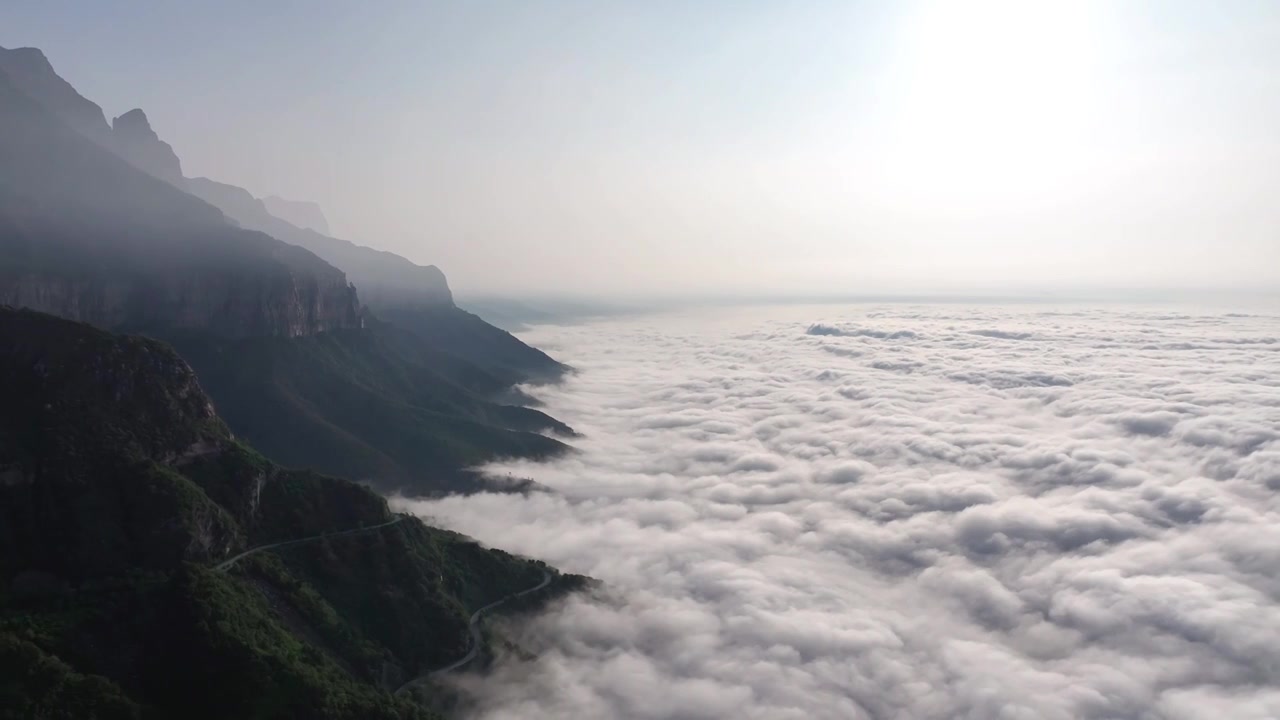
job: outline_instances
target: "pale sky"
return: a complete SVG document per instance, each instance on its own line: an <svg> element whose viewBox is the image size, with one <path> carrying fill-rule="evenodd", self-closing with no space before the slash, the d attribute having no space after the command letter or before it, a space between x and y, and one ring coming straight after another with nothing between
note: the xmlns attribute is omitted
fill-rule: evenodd
<svg viewBox="0 0 1280 720"><path fill-rule="evenodd" d="M182 158L185 171L267 193L320 202L337 235L442 267L459 294L701 295L730 294L1002 293L1082 289L1276 289L1280 278L1280 2L986 0L893 2L810 1L352 2L8 0L0 6L0 46L41 46L62 75L112 116L139 105Z"/></svg>

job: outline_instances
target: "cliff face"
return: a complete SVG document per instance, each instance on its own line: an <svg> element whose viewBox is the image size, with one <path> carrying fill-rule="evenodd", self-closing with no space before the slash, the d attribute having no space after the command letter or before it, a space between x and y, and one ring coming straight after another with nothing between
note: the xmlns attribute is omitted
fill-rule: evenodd
<svg viewBox="0 0 1280 720"><path fill-rule="evenodd" d="M144 112L140 109L134 109L112 120L112 149L139 169L178 187L182 187L184 180L179 158L168 143L163 142L153 130Z"/></svg>
<svg viewBox="0 0 1280 720"><path fill-rule="evenodd" d="M447 280L439 268L330 236L323 215L315 204L257 198L244 189L202 178L185 179L175 151L158 137L141 110L129 111L107 126L100 109L60 78L38 49L0 50L0 74L16 74L22 81L0 79L0 225L0 295L0 301L24 305L113 328L142 327L208 328L234 336L265 335L294 337L329 330L362 326L358 300L346 281L350 278L371 310L509 383L557 376L565 369L546 355L455 307ZM253 265L264 261L277 271L265 274ZM106 156L124 159L132 174ZM241 261L226 260L233 247ZM75 132L60 132L59 120ZM94 143L110 152L93 152Z"/></svg>
<svg viewBox="0 0 1280 720"><path fill-rule="evenodd" d="M167 345L150 339L115 335L43 314L0 307L0 613L7 621L0 629L0 717L253 719L285 716L339 720L427 720L438 717L412 698L391 695L402 682L453 662L468 651L470 612L551 578L551 586L527 597L537 601L583 586L585 578L564 576L541 563L512 556L390 512L385 500L360 484L276 466L230 437L188 365ZM227 569L217 565L245 550L281 541L300 542L250 555Z"/></svg>
<svg viewBox="0 0 1280 720"><path fill-rule="evenodd" d="M191 367L161 342L135 337L116 337L104 332L30 311L0 307L0 367L7 368L8 406L0 421L15 424L7 429L42 452L58 455L73 443L95 448L110 446L111 454L132 454L173 462L228 444L231 438L199 384Z"/></svg>
<svg viewBox="0 0 1280 720"><path fill-rule="evenodd" d="M195 270L171 273L159 278L130 279L92 276L68 277L52 273L30 272L0 273L0 304L27 308L107 328L128 328L138 330L204 330L229 338L266 336L295 337L362 325L355 289L340 278L313 278L233 276L221 273L203 273Z"/></svg>
<svg viewBox="0 0 1280 720"><path fill-rule="evenodd" d="M82 96L56 72L44 54L37 48L0 49L0 69L16 89L57 117L66 125L103 148L111 150L145 172L180 187L183 178L178 158L170 146L159 139L142 110L134 109L116 118L108 126L101 107Z"/></svg>
<svg viewBox="0 0 1280 720"><path fill-rule="evenodd" d="M456 306L444 274L436 266L420 266L398 255L362 246L293 225L271 214L265 203L241 188L205 178L187 179L187 188L191 193L217 207L243 227L260 230L294 245L305 248L345 271L360 291L360 298L377 316L414 333L434 348L443 349L470 362L509 383L552 380L561 376L566 368L544 353L525 344L509 333L493 326Z"/></svg>
<svg viewBox="0 0 1280 720"><path fill-rule="evenodd" d="M395 254L363 246L297 225L278 217L270 211L266 202L255 197L242 188L204 178L191 178L186 181L186 189L194 195L217 207L244 228L258 230L291 244L304 248L345 271L361 293L362 300L376 311L391 306L430 307L453 307L453 299L444 273L434 265L422 266Z"/></svg>
<svg viewBox="0 0 1280 720"><path fill-rule="evenodd" d="M108 328L203 329L234 337L263 335L295 337L328 330L361 327L358 298L343 273L307 251L259 233L233 227L219 211L104 149L26 94L0 68L0 301L46 311ZM176 155L151 132L143 114L136 111L117 118L118 134L144 149L151 165L169 180L182 180ZM46 76L44 94L73 109L86 106L69 101Z"/></svg>
<svg viewBox="0 0 1280 720"><path fill-rule="evenodd" d="M209 560L239 540L227 514L151 464L186 462L231 444L230 435L199 386L190 367L163 343L139 338L118 338L88 327L28 311L0 308L0 387L6 399L0 417L0 471L7 475L0 511L0 582L11 580L20 593L33 572L71 582L137 566L151 568L170 567L185 560Z"/></svg>
<svg viewBox="0 0 1280 720"><path fill-rule="evenodd" d="M272 195L261 199L269 213L298 227L314 231L323 234L329 234L330 230L327 219L319 205L313 202L289 200Z"/></svg>
<svg viewBox="0 0 1280 720"><path fill-rule="evenodd" d="M0 48L0 68L15 88L61 118L69 127L105 147L109 145L111 132L101 108L96 104L80 95L73 87L57 74L43 53L37 48L26 47L13 49Z"/></svg>

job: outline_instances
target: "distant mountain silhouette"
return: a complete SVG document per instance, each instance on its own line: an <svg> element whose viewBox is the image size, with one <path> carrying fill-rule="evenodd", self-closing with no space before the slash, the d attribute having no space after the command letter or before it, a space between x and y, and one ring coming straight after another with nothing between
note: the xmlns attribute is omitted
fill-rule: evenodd
<svg viewBox="0 0 1280 720"><path fill-rule="evenodd" d="M4 67L0 67L0 302L30 307L110 328L198 329L226 336L264 335L301 336L325 330L361 326L358 300L343 273L310 252L260 233L228 226L219 210L140 170L72 128L17 88ZM84 119L92 103L73 101L60 79L40 96L52 98ZM26 61L39 53L18 53Z"/></svg>
<svg viewBox="0 0 1280 720"><path fill-rule="evenodd" d="M106 120L101 107L80 95L72 86L57 74L41 50L30 47L13 49L0 48L0 71L3 71L12 87L36 102L76 131L105 147L110 145L111 128Z"/></svg>
<svg viewBox="0 0 1280 720"><path fill-rule="evenodd" d="M100 107L84 97L57 74L43 53L36 48L0 49L0 70L10 77L10 85L67 126L136 167L215 206L243 229L261 231L281 241L310 251L344 273L359 292L360 300L374 313L417 334L432 345L467 359L509 382L554 380L567 369L539 350L530 347L508 333L455 306L446 277L437 266L417 264L401 256L333 237L311 226L328 224L315 206L276 200L273 204L287 214L300 213L307 226L296 225L272 213L265 202L241 188L205 178L183 179L180 160L171 146L159 138L141 109L130 110L108 125ZM68 314L68 303L79 303L79 298L65 298L37 305L43 309ZM93 316L75 313L70 316L93 321ZM121 212L136 219L137 212ZM290 331L306 333L315 328ZM338 324L350 325L349 317Z"/></svg>
<svg viewBox="0 0 1280 720"><path fill-rule="evenodd" d="M169 144L161 141L152 128L144 112L140 109L134 109L112 120L112 134L113 150L140 169L154 176L181 188L186 186L179 159Z"/></svg>
<svg viewBox="0 0 1280 720"><path fill-rule="evenodd" d="M388 304L401 302L414 305L452 305L452 295L443 272L433 265L420 266L401 256L367 247L295 225L271 213L264 202L242 188L205 178L191 178L187 184L188 191L216 206L243 227L262 231L287 242L307 248L346 271L361 292L363 301L375 310Z"/></svg>
<svg viewBox="0 0 1280 720"><path fill-rule="evenodd" d="M455 307L440 270L297 227L268 213L264 203L240 188L206 180L180 178L181 186L216 201L218 208L182 190L172 180L181 167L176 154L154 133L141 110L122 115L100 143L66 124L57 106L93 120L95 106L49 70L42 54L6 52L0 60L0 303L30 308L116 330L141 331L174 344L195 369L235 431L281 462L364 479L385 488L420 493L473 489L478 481L460 470L497 457L545 457L568 449L544 431L567 435L573 431L543 413L519 405L528 399L511 385L556 376L564 367L508 334ZM342 271L298 243L319 248L377 277L400 272L405 304L382 306L371 315ZM4 68L17 56L37 96L53 99L48 106L17 89ZM290 239L280 240L253 227L269 229ZM167 177L163 180L139 169L149 167Z"/></svg>
<svg viewBox="0 0 1280 720"><path fill-rule="evenodd" d="M243 227L262 231L287 242L306 248L345 271L359 290L361 299L375 315L411 331L435 347L462 357L511 382L555 380L565 371L565 367L540 351L525 344L510 334L455 306L445 275L435 265L421 266L399 255L366 247L294 225L270 213L265 203L242 188L204 178L187 179L187 190L217 207Z"/></svg>
<svg viewBox="0 0 1280 720"><path fill-rule="evenodd" d="M471 613L516 594L536 604L587 582L390 512L386 500L361 483L418 494L491 488L466 469L498 457L547 457L568 447L543 433L572 434L567 426L528 406L512 383L562 368L550 358L455 307L442 272L281 221L246 191L209 181L186 181L176 152L158 137L141 109L124 113L108 126L101 110L58 76L39 49L0 50L0 616L0 717L125 719L262 717L429 720L449 698L427 686L411 697L389 691L464 657L473 643ZM301 244L317 247L409 298L416 330L370 314L344 272ZM305 244L279 239L253 226L271 227ZM192 186L217 199L219 208L187 192ZM339 469L361 484L318 474Z"/></svg>
<svg viewBox="0 0 1280 720"><path fill-rule="evenodd" d="M314 202L286 200L277 196L271 195L262 199L269 213L296 226L323 234L330 234L328 222L320 206Z"/></svg>
<svg viewBox="0 0 1280 720"><path fill-rule="evenodd" d="M4 72L12 87L38 104L72 129L101 146L114 152L147 173L180 187L184 182L178 158L170 146L159 139L142 110L134 109L118 117L109 125L100 106L82 96L56 72L41 50L31 47L12 49L0 48L0 71Z"/></svg>

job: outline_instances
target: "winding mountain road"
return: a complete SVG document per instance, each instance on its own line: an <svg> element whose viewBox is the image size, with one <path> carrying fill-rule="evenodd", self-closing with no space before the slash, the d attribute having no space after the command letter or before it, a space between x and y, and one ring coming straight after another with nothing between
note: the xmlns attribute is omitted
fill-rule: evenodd
<svg viewBox="0 0 1280 720"><path fill-rule="evenodd" d="M484 613L513 599L536 592L548 586L552 579L551 574L544 570L541 582L534 586L503 597L473 612L469 620L470 646L468 651L462 658L447 666L409 680L396 690L395 694L400 694L409 687L424 680L447 673L465 665L474 659L478 653L481 641L479 622ZM394 525L404 520L408 516L400 515L394 519L381 524L261 545L247 550L216 565L215 570L225 572L241 559L260 552L324 539L370 532Z"/></svg>
<svg viewBox="0 0 1280 720"><path fill-rule="evenodd" d="M238 561L246 557L263 551L325 539L374 531L397 524L404 520L406 516L400 515L393 520L376 525L335 532L327 533L298 539L267 544L255 547L245 551L215 566L215 570L226 572Z"/></svg>
<svg viewBox="0 0 1280 720"><path fill-rule="evenodd" d="M470 646L468 652L460 659L449 665L412 679L405 683L394 692L397 696L408 688L424 680L445 674L465 665L475 658L478 652L481 641L481 635L479 627L479 620L484 613L510 600L541 590L550 584L552 577L549 572L543 570L543 579L538 585L506 596L475 611L470 617L469 623L470 639Z"/></svg>

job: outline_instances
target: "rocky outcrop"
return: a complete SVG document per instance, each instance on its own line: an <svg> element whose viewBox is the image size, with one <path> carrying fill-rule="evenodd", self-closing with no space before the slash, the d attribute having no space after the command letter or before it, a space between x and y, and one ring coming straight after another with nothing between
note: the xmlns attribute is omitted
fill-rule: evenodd
<svg viewBox="0 0 1280 720"><path fill-rule="evenodd" d="M65 80L58 75L42 51L36 48L0 49L0 68L14 88L56 117L69 127L98 145L119 155L143 171L178 186L182 184L183 178L179 160L171 146L159 139L142 110L134 109L116 118L108 125L101 107L81 95Z"/></svg>
<svg viewBox="0 0 1280 720"><path fill-rule="evenodd" d="M87 276L71 277L54 273L0 273L0 304L27 308L109 329L210 331L227 338L267 336L296 337L362 325L355 289L341 279L262 274L242 277L193 269L153 278L124 278L109 276Z"/></svg>
<svg viewBox="0 0 1280 720"><path fill-rule="evenodd" d="M19 69L30 94L0 76L0 281L0 298L111 328L144 327L208 328L229 335L295 336L362 325L355 293L346 278L360 288L360 299L372 311L510 383L558 376L565 369L546 355L456 307L445 274L435 267L327 235L323 215L315 205L271 199L274 208L302 223L297 225L272 213L268 204L241 188L201 178L183 179L180 161L169 145L160 140L141 110L129 111L107 126L100 109L59 78L39 50L0 52L0 75L8 65Z"/></svg>
<svg viewBox="0 0 1280 720"><path fill-rule="evenodd" d="M221 212L97 145L17 89L7 73L0 70L0 300L109 328L200 329L231 337L263 335L295 337L334 329L361 327L358 298L343 273L306 250L229 224ZM117 120L122 135L144 145L154 137L140 112ZM156 155L171 170L177 166Z"/></svg>
<svg viewBox="0 0 1280 720"><path fill-rule="evenodd" d="M241 227L257 229L263 232L268 231L255 225L265 224L264 218L271 217L263 201L255 197L248 191L240 187L201 177L185 179L185 189L190 193L222 211L232 222Z"/></svg>
<svg viewBox="0 0 1280 720"><path fill-rule="evenodd" d="M140 109L134 109L112 120L112 150L139 169L178 187L182 187L184 183L180 160L169 144L161 140L151 127L145 113Z"/></svg>
<svg viewBox="0 0 1280 720"><path fill-rule="evenodd" d="M113 451L127 450L149 457L180 457L195 447L222 447L230 438L190 366L169 347L158 341L135 337L123 338L28 310L18 310L0 305L0 365L12 372L24 376L20 397L35 395L42 399L45 413L54 415L51 422L76 418L79 423L91 407L100 426L118 427L120 438Z"/></svg>
<svg viewBox="0 0 1280 720"><path fill-rule="evenodd" d="M271 214L296 226L323 234L330 234L330 229L327 220L320 206L313 202L289 200L272 195L262 199L267 211Z"/></svg>
<svg viewBox="0 0 1280 720"><path fill-rule="evenodd" d="M434 265L422 266L396 254L363 246L293 224L271 213L266 204L242 188L205 178L189 178L186 187L189 192L222 210L227 216L245 228L261 231L286 242L309 250L326 261L342 269L360 290L362 300L376 311L389 307L453 307L453 298L444 273Z"/></svg>
<svg viewBox="0 0 1280 720"><path fill-rule="evenodd" d="M79 133L105 147L111 144L111 130L100 107L82 96L67 82L57 74L43 53L37 48L24 47L13 49L0 48L0 72L4 73L15 88L61 119L67 125Z"/></svg>

